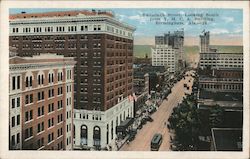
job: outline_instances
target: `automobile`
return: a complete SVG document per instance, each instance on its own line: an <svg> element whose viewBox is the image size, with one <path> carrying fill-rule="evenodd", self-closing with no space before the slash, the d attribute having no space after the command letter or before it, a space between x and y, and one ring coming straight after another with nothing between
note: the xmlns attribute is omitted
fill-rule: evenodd
<svg viewBox="0 0 250 159"><path fill-rule="evenodd" d="M188 81L191 82L191 80Z"/></svg>
<svg viewBox="0 0 250 159"><path fill-rule="evenodd" d="M145 119L150 122L153 122L153 120L150 116L146 116Z"/></svg>
<svg viewBox="0 0 250 159"><path fill-rule="evenodd" d="M142 118L141 123L143 125L147 123L147 120L144 118Z"/></svg>
<svg viewBox="0 0 250 159"><path fill-rule="evenodd" d="M188 84L184 83L184 87L187 87L187 85Z"/></svg>
<svg viewBox="0 0 250 159"><path fill-rule="evenodd" d="M151 151L158 151L161 145L163 139L162 134L158 133L154 135L151 141Z"/></svg>
<svg viewBox="0 0 250 159"><path fill-rule="evenodd" d="M189 86L188 85L187 90L189 90Z"/></svg>
<svg viewBox="0 0 250 159"><path fill-rule="evenodd" d="M133 133L131 132L128 138L129 143L130 142L134 140L136 135L136 133Z"/></svg>
<svg viewBox="0 0 250 159"><path fill-rule="evenodd" d="M136 128L138 129L142 129L143 126L142 123Z"/></svg>

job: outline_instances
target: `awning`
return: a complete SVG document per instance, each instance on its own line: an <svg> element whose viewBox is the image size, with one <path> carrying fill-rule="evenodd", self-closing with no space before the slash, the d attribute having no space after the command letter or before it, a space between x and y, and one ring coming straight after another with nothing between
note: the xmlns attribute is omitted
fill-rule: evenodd
<svg viewBox="0 0 250 159"><path fill-rule="evenodd" d="M116 126L116 132L124 132L128 127L129 126L133 123L134 119L132 118L127 118L126 120L122 122L119 126Z"/></svg>

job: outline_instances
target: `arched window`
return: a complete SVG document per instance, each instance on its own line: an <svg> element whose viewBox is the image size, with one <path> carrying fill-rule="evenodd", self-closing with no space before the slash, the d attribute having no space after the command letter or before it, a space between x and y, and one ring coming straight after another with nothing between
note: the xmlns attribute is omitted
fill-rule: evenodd
<svg viewBox="0 0 250 159"><path fill-rule="evenodd" d="M88 135L87 137L88 129L86 125L82 125L81 128L81 145L87 145L87 144Z"/></svg>
<svg viewBox="0 0 250 159"><path fill-rule="evenodd" d="M32 86L32 76L30 76L30 86Z"/></svg>
<svg viewBox="0 0 250 159"><path fill-rule="evenodd" d="M94 144L92 145L96 146L100 146L101 136L101 130L99 126L95 126L93 129L93 136Z"/></svg>
<svg viewBox="0 0 250 159"><path fill-rule="evenodd" d="M26 82L25 80L26 84L26 87L30 86L29 85L29 81L27 76L26 78Z"/></svg>
<svg viewBox="0 0 250 159"><path fill-rule="evenodd" d="M42 76L38 75L38 85L42 84L41 83L41 77Z"/></svg>

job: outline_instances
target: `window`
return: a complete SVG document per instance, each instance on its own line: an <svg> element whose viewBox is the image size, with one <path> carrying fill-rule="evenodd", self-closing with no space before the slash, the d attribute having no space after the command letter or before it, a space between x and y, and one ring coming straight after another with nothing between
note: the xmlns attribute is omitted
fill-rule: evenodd
<svg viewBox="0 0 250 159"><path fill-rule="evenodd" d="M20 89L20 76L17 76L17 89Z"/></svg>
<svg viewBox="0 0 250 159"><path fill-rule="evenodd" d="M58 104L58 109L61 109L63 106L62 100L61 100L57 102Z"/></svg>
<svg viewBox="0 0 250 159"><path fill-rule="evenodd" d="M54 118L52 118L48 120L48 128L54 126Z"/></svg>
<svg viewBox="0 0 250 159"><path fill-rule="evenodd" d="M33 94L30 94L30 103L33 103Z"/></svg>
<svg viewBox="0 0 250 159"><path fill-rule="evenodd" d="M33 94L29 94L31 95L26 95L25 98L25 104L33 103Z"/></svg>
<svg viewBox="0 0 250 159"><path fill-rule="evenodd" d="M33 128L31 127L27 129L25 129L25 139L29 138L29 137L33 136Z"/></svg>
<svg viewBox="0 0 250 159"><path fill-rule="evenodd" d="M49 83L53 83L54 81L54 74L53 73L49 73Z"/></svg>
<svg viewBox="0 0 250 159"><path fill-rule="evenodd" d="M11 102L12 104L12 108L15 108L15 99L14 97L11 101L13 102Z"/></svg>
<svg viewBox="0 0 250 159"><path fill-rule="evenodd" d="M58 95L59 95L63 94L63 90L62 87L58 87Z"/></svg>
<svg viewBox="0 0 250 159"><path fill-rule="evenodd" d="M49 91L48 89L48 96L49 98L54 96L54 89L50 89Z"/></svg>
<svg viewBox="0 0 250 159"><path fill-rule="evenodd" d="M16 88L16 77L14 77L16 76L12 77L12 90L15 90Z"/></svg>
<svg viewBox="0 0 250 159"><path fill-rule="evenodd" d="M20 125L20 115L17 115L17 125Z"/></svg>
<svg viewBox="0 0 250 159"><path fill-rule="evenodd" d="M39 148L43 146L44 146L44 138L42 138L38 140L37 143Z"/></svg>
<svg viewBox="0 0 250 159"><path fill-rule="evenodd" d="M17 97L17 107L20 107L20 97Z"/></svg>
<svg viewBox="0 0 250 159"><path fill-rule="evenodd" d="M61 114L57 116L58 120L58 124L59 123L63 121L63 114Z"/></svg>
<svg viewBox="0 0 250 159"><path fill-rule="evenodd" d="M37 95L38 97L38 101L43 100L44 100L44 91L40 92L39 91Z"/></svg>
<svg viewBox="0 0 250 159"><path fill-rule="evenodd" d="M52 133L48 135L48 143L49 143L54 140L54 133Z"/></svg>
<svg viewBox="0 0 250 159"><path fill-rule="evenodd" d="M16 77L14 77L16 76L12 77L12 90L15 90L15 82L16 84L15 80L16 82Z"/></svg>
<svg viewBox="0 0 250 159"><path fill-rule="evenodd" d="M33 119L33 110L29 110L31 111L26 111L25 114L25 122L26 122Z"/></svg>
<svg viewBox="0 0 250 159"><path fill-rule="evenodd" d="M48 113L52 112L53 110L54 112L54 103L52 103L48 105Z"/></svg>
<svg viewBox="0 0 250 159"><path fill-rule="evenodd" d="M30 80L29 83L30 85L28 86L32 86L32 76L30 76Z"/></svg>
<svg viewBox="0 0 250 159"><path fill-rule="evenodd" d="M44 106L40 107L38 109L38 117L44 115Z"/></svg>
<svg viewBox="0 0 250 159"><path fill-rule="evenodd" d="M11 143L13 147L15 144L15 135L12 135L12 138Z"/></svg>
<svg viewBox="0 0 250 159"><path fill-rule="evenodd" d="M37 125L37 133L42 132L40 131L44 131L44 122L40 123Z"/></svg>
<svg viewBox="0 0 250 159"><path fill-rule="evenodd" d="M62 81L63 80L63 76L62 78L63 75L62 72L58 72L58 81Z"/></svg>
<svg viewBox="0 0 250 159"><path fill-rule="evenodd" d="M20 142L20 133L17 133L16 140L17 144L21 143Z"/></svg>
<svg viewBox="0 0 250 159"><path fill-rule="evenodd" d="M15 117L16 116L12 117L12 127L16 126L15 125Z"/></svg>

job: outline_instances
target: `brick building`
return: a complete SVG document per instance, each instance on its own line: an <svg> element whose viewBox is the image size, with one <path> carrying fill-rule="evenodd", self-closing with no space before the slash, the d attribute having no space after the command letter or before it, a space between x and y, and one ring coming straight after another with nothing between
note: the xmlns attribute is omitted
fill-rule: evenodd
<svg viewBox="0 0 250 159"><path fill-rule="evenodd" d="M65 58L65 57L53 54L42 54L42 55L30 57L11 56L9 60L9 81L10 85L9 90L9 125L10 129L9 133L10 149L39 150L50 150L57 149L59 150L64 149L70 150L73 146L73 101L73 94L74 90L73 85L74 79L73 74L75 62L73 58Z"/></svg>
<svg viewBox="0 0 250 159"><path fill-rule="evenodd" d="M75 148L90 147L104 147L112 141L115 137L115 127L117 126L128 117L132 117L133 107L133 101L128 101L128 96L132 95L133 77L133 33L135 28L117 20L112 12L94 10L90 11L85 10L83 11L74 11L54 12L29 14L25 13L20 14L10 15L10 46L17 47L17 51L20 56L29 56L46 52L56 53L68 57L74 57L77 62L73 75L75 79L74 88L75 91L74 96L75 140L74 138Z"/></svg>

